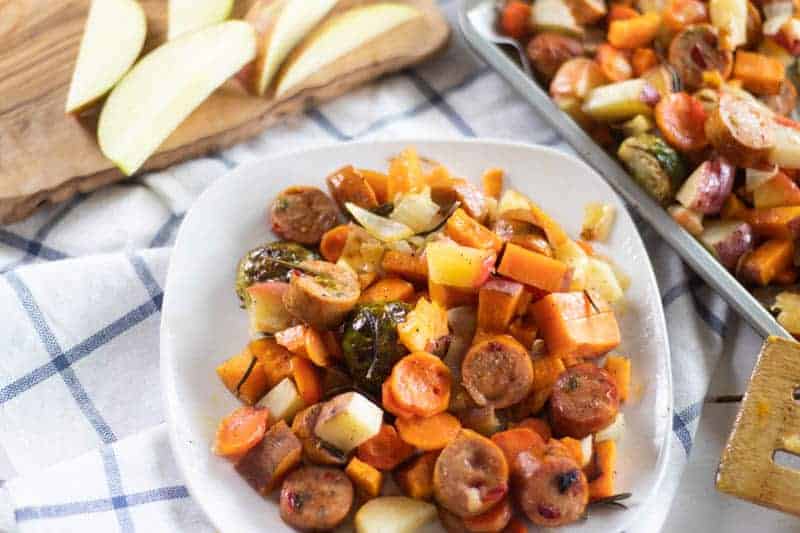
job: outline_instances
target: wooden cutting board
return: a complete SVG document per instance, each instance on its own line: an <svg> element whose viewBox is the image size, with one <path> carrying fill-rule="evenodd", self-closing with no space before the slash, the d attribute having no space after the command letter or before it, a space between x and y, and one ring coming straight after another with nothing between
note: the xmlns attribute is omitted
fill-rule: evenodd
<svg viewBox="0 0 800 533"><path fill-rule="evenodd" d="M100 153L95 135L99 108L79 118L65 116L63 109L89 6L89 0L0 0L0 161L0 225L23 219L44 204L64 201L78 192L86 192L126 177ZM449 39L450 27L432 0L393 0L415 5L425 13L419 22L404 25L342 59L341 74L284 101L275 101L250 95L235 81L228 82L199 107L165 142L141 170L153 170L224 148L256 134L285 116L298 113L318 102L328 100L381 75L422 61L443 48ZM163 42L166 34L166 0L140 0L148 16L148 39L145 52ZM237 0L234 16L242 16L254 0ZM375 0L346 0L336 8L340 11L357 4L370 3Z"/></svg>

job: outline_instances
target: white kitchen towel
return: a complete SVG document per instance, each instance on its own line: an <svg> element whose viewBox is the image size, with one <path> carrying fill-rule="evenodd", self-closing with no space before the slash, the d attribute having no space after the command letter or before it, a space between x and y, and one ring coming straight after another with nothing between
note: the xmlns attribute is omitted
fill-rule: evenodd
<svg viewBox="0 0 800 533"><path fill-rule="evenodd" d="M164 430L158 367L158 332L163 285L174 235L187 209L206 186L242 162L280 152L353 139L397 138L492 137L549 145L572 152L553 131L503 80L475 59L456 33L446 53L425 65L390 76L271 129L256 138L225 151L103 189L41 212L28 220L0 230L0 470L6 479L0 497L5 520L0 519L0 529L28 532L110 532L211 531L211 526L191 499L172 458ZM670 439L671 459L662 489L634 531L657 532L665 518L687 460L711 375L721 355L735 349L756 353L760 340L719 298L705 287L642 221L638 221L660 283L671 341L674 394L673 432ZM445 0L440 4L454 23L457 1Z"/></svg>

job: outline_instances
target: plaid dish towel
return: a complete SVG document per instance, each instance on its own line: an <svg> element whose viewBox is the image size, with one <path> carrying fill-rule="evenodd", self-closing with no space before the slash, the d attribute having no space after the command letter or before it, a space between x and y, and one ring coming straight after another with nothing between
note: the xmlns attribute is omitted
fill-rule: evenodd
<svg viewBox="0 0 800 533"><path fill-rule="evenodd" d="M0 466L4 485L0 490L0 530L30 532L139 532L212 531L211 525L192 500L175 465L164 426L159 379L159 322L165 276L176 229L195 198L211 183L242 162L284 151L355 139L430 137L495 137L548 145L572 151L501 79L473 57L456 33L447 53L426 65L396 74L296 118L232 149L85 195L42 212L23 222L0 230ZM661 529L689 454L711 374L721 355L735 347L755 353L761 340L714 294L705 287L645 224L639 223L660 283L671 341L675 408L670 441L671 459L662 489L634 531L651 532ZM444 0L441 5L455 25L456 0Z"/></svg>

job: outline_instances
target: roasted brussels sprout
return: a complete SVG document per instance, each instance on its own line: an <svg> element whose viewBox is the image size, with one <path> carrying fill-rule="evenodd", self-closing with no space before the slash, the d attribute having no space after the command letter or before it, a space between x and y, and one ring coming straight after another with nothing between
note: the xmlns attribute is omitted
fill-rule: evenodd
<svg viewBox="0 0 800 533"><path fill-rule="evenodd" d="M673 198L676 189L686 175L684 163L678 153L659 137L648 133L643 133L626 139L619 147L618 156L622 160L633 176L648 193L664 205Z"/></svg>
<svg viewBox="0 0 800 533"><path fill-rule="evenodd" d="M411 308L408 304L400 302L387 302L389 303L366 304L357 306L345 323L342 339L342 346L345 362L356 384L365 390L379 397L381 385L390 374L393 366L407 351L398 341L397 324L404 322Z"/></svg>
<svg viewBox="0 0 800 533"><path fill-rule="evenodd" d="M263 245L251 250L240 260L237 271L235 290L244 308L247 304L248 296L246 289L255 283L270 281L279 281L288 282L290 278L291 265L297 264L303 261L311 259L318 259L318 254L296 243L290 242L274 242L269 244Z"/></svg>

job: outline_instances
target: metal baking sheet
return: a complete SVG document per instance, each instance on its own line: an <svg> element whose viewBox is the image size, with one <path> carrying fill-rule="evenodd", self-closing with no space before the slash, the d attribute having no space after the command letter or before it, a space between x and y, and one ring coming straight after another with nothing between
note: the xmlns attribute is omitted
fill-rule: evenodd
<svg viewBox="0 0 800 533"><path fill-rule="evenodd" d="M518 91L553 127L660 235L689 265L709 285L721 295L762 336L774 335L792 339L767 309L716 260L698 241L675 222L663 207L650 197L628 174L619 162L597 145L570 117L555 106L548 94L513 61L500 47L484 38L478 29L494 15L494 0L462 0L459 17L461 31L470 47Z"/></svg>

